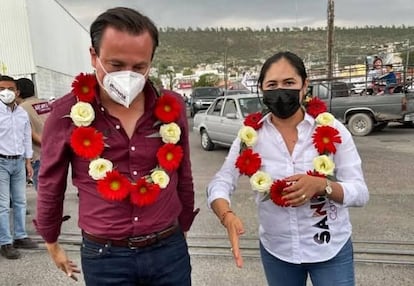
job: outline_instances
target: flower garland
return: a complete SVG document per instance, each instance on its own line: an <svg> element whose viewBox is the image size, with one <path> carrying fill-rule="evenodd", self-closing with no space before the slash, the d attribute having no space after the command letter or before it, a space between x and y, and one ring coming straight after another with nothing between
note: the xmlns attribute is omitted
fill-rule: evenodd
<svg viewBox="0 0 414 286"><path fill-rule="evenodd" d="M271 199L277 205L282 206L286 206L282 198L285 193L284 189L289 186L287 181L283 180L273 180L269 174L260 170L262 162L259 154L254 152L252 148L257 143L257 131L263 126L263 115L260 111L247 116L244 121L244 125L239 131L238 136L241 141L240 153L235 164L241 174L249 176L252 189L264 194L263 200ZM307 171L307 175L329 178L333 179L334 173L335 165L329 154L336 154L336 145L342 142L338 130L332 126L334 122L334 116L327 112L327 108L324 102L315 97L313 98L307 97L304 102L306 108L306 112L316 119L317 126L312 136L313 143L319 155L313 159L313 163L314 169Z"/></svg>
<svg viewBox="0 0 414 286"><path fill-rule="evenodd" d="M171 172L177 170L183 157L183 152L182 147L176 144L180 139L181 131L179 126L175 122L180 116L180 104L172 95L162 95L157 100L154 112L155 117L158 119L155 126L161 124L159 130L159 134L164 144L159 149L156 154L158 164L149 174L139 178L136 182L132 182L125 176L116 170L111 161L101 157L103 151L105 147L104 138L103 134L91 125L95 118L94 110L91 104L95 97L95 90L97 83L96 78L94 74L84 74L82 73L77 76L72 84L72 93L77 97L77 103L71 107L70 117L76 126L71 135L70 144L75 154L86 159L91 160L89 166L89 174L93 179L97 181L97 189L104 199L118 201L126 199L129 196L132 203L140 207L150 205L154 203L158 197L162 189L167 187L170 180L167 171Z"/></svg>

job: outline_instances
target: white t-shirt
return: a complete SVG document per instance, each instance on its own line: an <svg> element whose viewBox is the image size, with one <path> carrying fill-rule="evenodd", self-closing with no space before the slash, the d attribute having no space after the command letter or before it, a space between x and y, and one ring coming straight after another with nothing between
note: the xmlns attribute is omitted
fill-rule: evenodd
<svg viewBox="0 0 414 286"><path fill-rule="evenodd" d="M296 264L326 261L335 256L351 236L352 228L347 207L362 206L368 202L369 196L367 187L365 183L361 166L361 161L351 135L343 124L336 120L334 126L340 133L342 144L336 145L337 151L333 158L336 168L336 178L343 188L344 192L344 200L342 205L322 197L308 201L305 205L298 207L279 207L269 200L263 202L261 195L257 194L256 201L258 208L260 240L268 252L281 260ZM306 113L304 119L297 127L298 131L298 141L295 146L292 155L290 155L281 135L271 122L269 116L264 120L262 128L258 132L258 140L253 149L260 154L262 161L262 170L270 174L273 179L281 179L296 174L303 174L313 169L312 159L319 155L312 142L312 135L316 126L315 119ZM239 152L240 141L238 137L233 143L223 165L209 184L207 190L209 207L216 198L224 198L230 202L231 195L236 189L239 172L235 165Z"/></svg>

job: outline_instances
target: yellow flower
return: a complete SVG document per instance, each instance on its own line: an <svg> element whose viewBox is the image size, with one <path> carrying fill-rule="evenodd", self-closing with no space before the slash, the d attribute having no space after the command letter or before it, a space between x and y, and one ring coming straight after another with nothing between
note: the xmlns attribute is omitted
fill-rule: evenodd
<svg viewBox="0 0 414 286"><path fill-rule="evenodd" d="M252 189L262 193L267 192L269 192L271 186L273 182L273 181L269 174L265 172L261 171L257 171L257 172L253 174L250 178L250 182Z"/></svg>
<svg viewBox="0 0 414 286"><path fill-rule="evenodd" d="M331 158L329 156L325 155L321 155L316 157L315 157L313 161L314 168L317 172L327 176L329 175L333 175L334 173L335 165Z"/></svg>
<svg viewBox="0 0 414 286"><path fill-rule="evenodd" d="M304 102L307 103L310 101L311 101L312 97L311 96L307 96L304 98Z"/></svg>
<svg viewBox="0 0 414 286"><path fill-rule="evenodd" d="M112 162L106 159L101 158L97 158L99 159L92 160L89 165L89 175L95 180L103 179L105 176L107 172L112 171L113 167L113 166Z"/></svg>
<svg viewBox="0 0 414 286"><path fill-rule="evenodd" d="M319 114L315 119L318 125L327 126L332 126L334 122L334 117L331 113L327 112L326 112Z"/></svg>
<svg viewBox="0 0 414 286"><path fill-rule="evenodd" d="M85 102L77 102L76 104L72 106L70 114L70 116L73 122L77 127L84 126L89 126L95 118L94 110L90 104Z"/></svg>
<svg viewBox="0 0 414 286"><path fill-rule="evenodd" d="M180 127L175 123L170 123L168 124L164 124L161 126L159 131L162 138L162 141L165 143L170 143L175 144L179 141L181 133Z"/></svg>
<svg viewBox="0 0 414 286"><path fill-rule="evenodd" d="M249 147L253 146L256 144L257 138L257 133L255 129L249 126L243 126L240 130L238 134L238 136L241 140L244 143Z"/></svg>
<svg viewBox="0 0 414 286"><path fill-rule="evenodd" d="M153 171L150 176L151 176L152 181L160 186L162 189L166 187L169 183L170 179L168 175L165 171L161 170L158 169L158 170Z"/></svg>

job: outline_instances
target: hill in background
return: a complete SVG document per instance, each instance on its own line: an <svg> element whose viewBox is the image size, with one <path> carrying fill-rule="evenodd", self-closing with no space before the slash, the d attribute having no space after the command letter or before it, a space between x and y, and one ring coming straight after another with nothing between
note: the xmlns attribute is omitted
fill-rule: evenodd
<svg viewBox="0 0 414 286"><path fill-rule="evenodd" d="M305 27L301 29L297 28L270 29L254 30L247 28L230 29L226 28L186 29L160 28L160 45L155 57L154 66L159 68L161 74L169 66L173 66L176 72L188 68L193 68L202 63L223 63L227 48L227 61L230 67L245 67L260 66L265 59L276 52L288 50L296 53L307 61L311 61L317 64L324 65L326 60L327 42L327 32L325 28L311 28ZM374 55L386 50L390 43L395 45L397 52L406 53L407 49L402 43L410 43L414 46L414 27L383 27L375 27L335 28L334 39L334 51L335 57L340 66L355 64L364 64L366 55ZM414 64L414 57L410 56L410 62Z"/></svg>

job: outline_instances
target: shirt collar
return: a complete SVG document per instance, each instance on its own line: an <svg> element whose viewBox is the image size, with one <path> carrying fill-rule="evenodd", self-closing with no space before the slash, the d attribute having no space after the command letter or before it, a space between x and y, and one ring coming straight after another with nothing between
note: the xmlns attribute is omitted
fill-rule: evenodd
<svg viewBox="0 0 414 286"><path fill-rule="evenodd" d="M13 109L9 106L5 104L2 101L0 104L0 110L4 112L8 111L12 112L16 110L18 106L16 102L15 102L13 106L15 108Z"/></svg>

